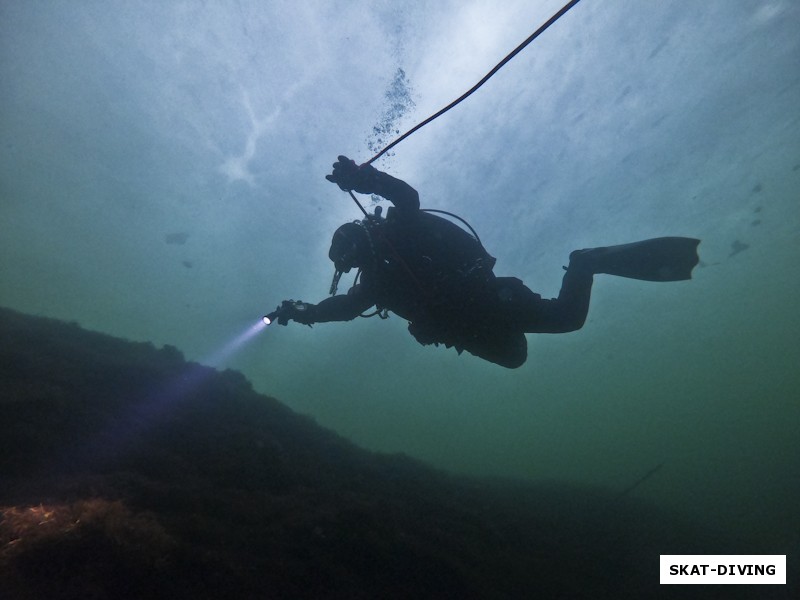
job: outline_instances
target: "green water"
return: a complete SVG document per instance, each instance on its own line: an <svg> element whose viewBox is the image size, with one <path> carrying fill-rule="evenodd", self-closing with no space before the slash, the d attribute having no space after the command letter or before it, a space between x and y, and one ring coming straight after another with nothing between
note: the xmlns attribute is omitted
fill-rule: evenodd
<svg viewBox="0 0 800 600"><path fill-rule="evenodd" d="M800 455L797 450L800 370L800 270L800 11L795 2L719 1L659 4L583 2L466 103L410 138L377 166L417 187L424 206L454 210L470 220L497 261L497 274L518 276L546 298L555 295L570 250L665 235L699 236L702 263L692 281L665 285L597 276L588 322L580 332L559 336L529 335L529 363L512 372L463 354L416 345L400 318L269 329L222 365L242 370L257 388L368 448L402 452L459 472L573 482L622 490L658 464L664 466L634 492L725 529L759 537L781 554L797 547ZM455 2L399 8L387 2L317 3L75 3L6 1L0 12L0 305L78 322L87 328L178 347L198 361L286 297L317 301L325 297L333 269L325 255L335 226L360 215L349 199L323 179L338 153L368 160L377 125L405 130L459 96L558 7L552 3L512 2L499 11L481 3Z"/></svg>

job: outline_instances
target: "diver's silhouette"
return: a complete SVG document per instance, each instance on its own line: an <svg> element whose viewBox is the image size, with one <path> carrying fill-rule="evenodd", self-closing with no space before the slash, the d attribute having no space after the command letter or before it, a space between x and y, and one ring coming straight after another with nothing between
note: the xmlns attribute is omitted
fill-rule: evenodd
<svg viewBox="0 0 800 600"><path fill-rule="evenodd" d="M336 267L330 297L317 304L286 300L268 317L284 325L291 320L305 324L351 320L374 306L384 316L388 310L409 321L408 331L422 344L444 344L508 368L520 367L528 357L525 333L565 333L581 328L587 316L594 274L608 274L653 281L674 281L690 279L692 270L698 262L697 239L678 237L657 238L623 245L572 251L558 298L546 299L528 289L518 277L497 277L493 272L495 260L478 240L452 222L420 209L418 193L410 185L368 165L358 166L351 159L340 155L327 179L345 190L382 196L393 204L383 219L379 213L337 228L328 254ZM339 276L355 268L360 271L355 284L343 295L335 295Z"/></svg>

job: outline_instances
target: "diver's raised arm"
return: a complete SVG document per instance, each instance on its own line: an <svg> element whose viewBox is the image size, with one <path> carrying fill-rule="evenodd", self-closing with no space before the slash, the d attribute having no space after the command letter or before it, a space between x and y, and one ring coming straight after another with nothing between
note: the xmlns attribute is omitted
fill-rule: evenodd
<svg viewBox="0 0 800 600"><path fill-rule="evenodd" d="M385 198L394 204L400 212L407 213L419 210L419 194L415 189L405 182L376 169L368 164L359 166L350 158L340 155L337 162L333 164L333 173L325 176L327 180L337 184L344 191L354 191L365 194L376 194Z"/></svg>

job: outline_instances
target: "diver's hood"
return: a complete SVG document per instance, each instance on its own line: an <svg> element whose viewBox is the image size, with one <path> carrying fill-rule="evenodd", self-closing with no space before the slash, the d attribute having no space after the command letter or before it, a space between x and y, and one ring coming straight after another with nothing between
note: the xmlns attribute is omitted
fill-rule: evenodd
<svg viewBox="0 0 800 600"><path fill-rule="evenodd" d="M345 273L349 272L353 267L358 267L363 259L368 243L366 233L360 224L356 222L344 224L337 229L333 236L329 253L329 258L334 264L337 271Z"/></svg>

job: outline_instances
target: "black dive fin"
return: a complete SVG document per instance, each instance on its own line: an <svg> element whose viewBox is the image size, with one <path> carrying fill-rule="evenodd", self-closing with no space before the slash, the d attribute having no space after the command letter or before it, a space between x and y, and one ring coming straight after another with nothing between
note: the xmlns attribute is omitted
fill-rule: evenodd
<svg viewBox="0 0 800 600"><path fill-rule="evenodd" d="M571 262L575 261L578 267L587 267L594 273L608 274L640 280L657 281L678 281L691 279L692 271L699 261L697 250L700 240L692 238L678 237L662 237L635 242L627 244L576 251L570 256Z"/></svg>

